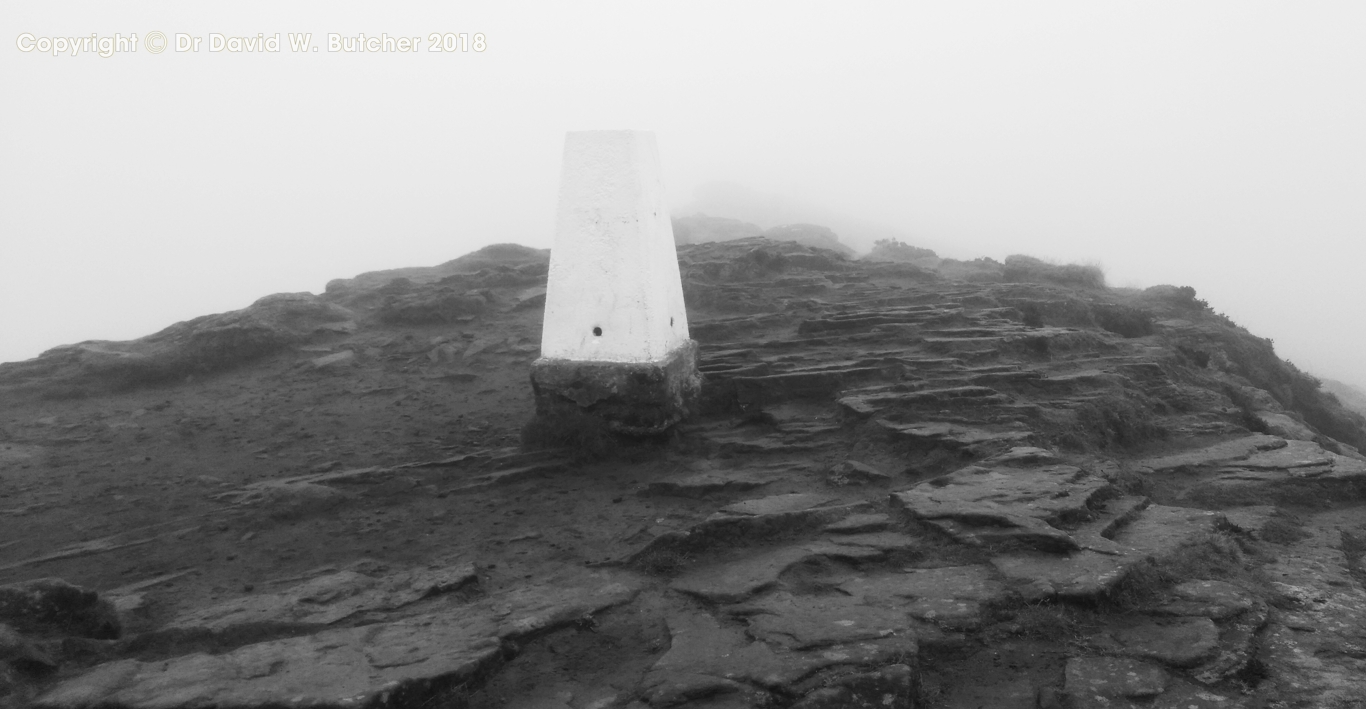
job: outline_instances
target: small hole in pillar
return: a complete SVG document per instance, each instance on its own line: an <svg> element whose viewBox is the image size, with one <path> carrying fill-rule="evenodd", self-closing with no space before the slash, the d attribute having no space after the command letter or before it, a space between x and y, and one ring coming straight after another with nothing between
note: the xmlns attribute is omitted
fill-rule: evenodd
<svg viewBox="0 0 1366 709"><path fill-rule="evenodd" d="M674 318L671 317L670 320L670 326L672 327L674 324Z"/></svg>
<svg viewBox="0 0 1366 709"><path fill-rule="evenodd" d="M593 330L593 334L596 336L601 336L602 334L602 328L600 327L594 327Z"/></svg>

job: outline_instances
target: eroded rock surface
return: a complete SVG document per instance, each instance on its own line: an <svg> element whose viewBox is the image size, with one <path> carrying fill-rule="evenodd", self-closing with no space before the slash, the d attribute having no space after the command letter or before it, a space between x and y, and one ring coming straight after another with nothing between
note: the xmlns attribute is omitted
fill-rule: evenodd
<svg viewBox="0 0 1366 709"><path fill-rule="evenodd" d="M477 581L477 571L471 563L450 567L404 570L376 570L368 574L353 570L345 570L320 576L279 593L256 594L204 609L195 609L180 615L165 626L166 632L219 634L278 628L321 627L331 625L359 613L393 610L433 595L452 591ZM363 563L356 566L364 570Z"/></svg>
<svg viewBox="0 0 1366 709"><path fill-rule="evenodd" d="M463 608L385 623L325 631L309 635L250 644L220 655L198 653L156 663L126 660L103 665L84 675L62 683L36 700L37 706L70 708L114 705L128 707L203 707L268 705L286 698L294 706L407 706L439 694L499 662L504 654L504 642L521 640L629 601L639 591L636 587L616 582L591 587L532 587L492 597Z"/></svg>
<svg viewBox="0 0 1366 709"><path fill-rule="evenodd" d="M67 578L97 622L0 620L0 705L64 707L519 706L561 709L926 707L1346 707L1366 696L1363 508L1366 430L1258 339L1220 319L1187 289L1110 290L1066 280L1041 261L858 260L796 243L746 238L680 247L690 332L699 343L702 399L669 439L624 443L588 428L521 434L533 408L526 375L539 350L546 252L500 244L439 267L369 274L330 284L326 294L267 297L244 311L188 321L135 343L83 343L0 368L0 583Z"/></svg>
<svg viewBox="0 0 1366 709"><path fill-rule="evenodd" d="M1108 481L1071 466L1024 468L969 466L946 476L923 483L893 497L912 515L941 528L962 542L975 544L1011 542L1052 551L1062 551L1079 548L1074 539L1053 524L1087 516L1096 496L1110 489Z"/></svg>

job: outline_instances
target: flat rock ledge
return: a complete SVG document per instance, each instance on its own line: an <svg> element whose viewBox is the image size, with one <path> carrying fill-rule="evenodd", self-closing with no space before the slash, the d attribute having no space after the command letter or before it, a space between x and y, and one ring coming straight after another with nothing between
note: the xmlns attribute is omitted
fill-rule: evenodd
<svg viewBox="0 0 1366 709"><path fill-rule="evenodd" d="M492 596L454 611L415 616L398 621L324 631L311 635L250 644L220 655L198 653L163 661L123 660L103 665L61 684L37 699L34 706L47 709L90 709L113 706L134 709L208 709L257 706L321 707L411 707L496 667L516 651L514 643L630 601L639 587L603 579L598 584L575 587L537 586Z"/></svg>
<svg viewBox="0 0 1366 709"><path fill-rule="evenodd" d="M1150 505L1133 521L1111 533L1113 546L1099 550L1088 548L1064 555L1027 552L1001 555L992 558L992 564L1027 601L1057 598L1080 600L1091 599L1106 593L1120 583L1134 566L1147 561L1164 559L1226 523L1223 514L1206 510Z"/></svg>
<svg viewBox="0 0 1366 709"><path fill-rule="evenodd" d="M893 494L892 501L916 518L941 529L960 542L974 545L1012 543L1045 551L1064 552L1079 549L1081 545L1070 535L1055 524L1088 518L1101 495L1110 491L1111 485L1104 479L1072 466L1058 465L1030 468L973 465L922 483L906 491Z"/></svg>
<svg viewBox="0 0 1366 709"><path fill-rule="evenodd" d="M839 601L819 601L779 598L761 609L752 630L763 639L751 639L743 630L701 610L671 615L667 621L673 644L646 674L644 683L645 695L651 707L671 707L701 699L735 701L714 706L769 706L779 697L800 687L813 686L813 700L821 698L819 674L831 669L883 666L881 673L904 680L878 682L869 677L844 679L842 697L871 694L891 708L911 706L909 694L918 645L901 620L889 614ZM860 678L872 687L860 687ZM806 706L839 706L810 703Z"/></svg>

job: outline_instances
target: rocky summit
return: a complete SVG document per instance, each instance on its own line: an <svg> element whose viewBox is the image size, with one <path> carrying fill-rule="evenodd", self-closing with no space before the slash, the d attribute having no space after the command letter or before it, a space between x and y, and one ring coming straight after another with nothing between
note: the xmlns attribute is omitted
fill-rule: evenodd
<svg viewBox="0 0 1366 709"><path fill-rule="evenodd" d="M271 295L240 311L197 318L133 342L83 342L0 367L0 705L49 709L339 707L717 708L1352 707L1366 703L1366 421L1186 288L1110 289L1096 271L1027 259L905 262L853 259L836 251L759 237L678 247L692 337L700 344L702 396L692 417L660 436L618 436L591 417L537 420L528 372L539 351L548 253L511 245L493 246L437 267L373 273L330 283L324 293Z"/></svg>

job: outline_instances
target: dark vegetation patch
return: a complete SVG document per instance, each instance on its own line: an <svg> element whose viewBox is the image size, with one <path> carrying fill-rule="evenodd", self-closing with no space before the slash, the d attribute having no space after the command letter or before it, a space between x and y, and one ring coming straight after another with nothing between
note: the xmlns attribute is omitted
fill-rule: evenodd
<svg viewBox="0 0 1366 709"><path fill-rule="evenodd" d="M1267 504L1268 500L1266 489L1262 486L1253 485L1207 484L1194 487L1186 491L1182 499L1206 509L1218 510Z"/></svg>
<svg viewBox="0 0 1366 709"><path fill-rule="evenodd" d="M1266 542L1279 545L1288 545L1313 536L1306 530L1302 519L1291 513L1278 510L1276 514L1269 519L1259 532L1259 537Z"/></svg>
<svg viewBox="0 0 1366 709"><path fill-rule="evenodd" d="M1061 289L1051 287L1021 286L1009 283L997 298L1002 305L1013 307L1020 311L1023 323L1032 327L1061 327L1094 328L1096 324L1091 304Z"/></svg>
<svg viewBox="0 0 1366 709"><path fill-rule="evenodd" d="M1149 475L1131 468L1121 463L1118 467L1103 473L1103 477L1112 484L1119 495L1139 495L1147 497L1153 497L1157 487Z"/></svg>
<svg viewBox="0 0 1366 709"><path fill-rule="evenodd" d="M1104 394L1077 405L1064 422L1054 422L1050 427L1054 429L1050 436L1060 447L1075 451L1133 449L1166 437L1169 433L1158 421L1154 413L1155 405L1139 392L1121 390Z"/></svg>
<svg viewBox="0 0 1366 709"><path fill-rule="evenodd" d="M919 260L937 258L937 253L930 249L910 245L894 238L875 241L874 246L864 258L871 260L881 260L901 262L911 262Z"/></svg>
<svg viewBox="0 0 1366 709"><path fill-rule="evenodd" d="M1105 288L1105 280L1103 272L1099 267L1093 265L1071 264L1056 265L1030 256L1016 254L1006 257L1002 274L1003 281L1010 282L1052 283L1066 286L1099 289Z"/></svg>
<svg viewBox="0 0 1366 709"><path fill-rule="evenodd" d="M1216 363L1229 372L1245 379L1255 387L1266 390L1284 407L1300 414L1308 424L1321 433L1360 449L1366 448L1366 416L1346 408L1329 392L1323 390L1319 380L1276 355L1272 340L1253 335L1244 329L1231 324L1207 322L1198 335L1185 335L1173 343L1177 351L1198 364L1216 362L1214 352L1220 353Z"/></svg>
<svg viewBox="0 0 1366 709"><path fill-rule="evenodd" d="M1196 313L1208 310L1209 306L1207 302L1196 297L1197 291L1191 286L1157 285L1146 289L1140 295L1141 300L1148 301L1159 305L1163 305L1192 313Z"/></svg>
<svg viewBox="0 0 1366 709"><path fill-rule="evenodd" d="M692 563L693 557L689 552L683 549L666 547L651 548L632 560L631 567L652 575L671 576L678 574Z"/></svg>
<svg viewBox="0 0 1366 709"><path fill-rule="evenodd" d="M682 246L678 248L680 271L686 293L690 285L705 284L713 285L771 280L784 273L806 271L834 274L848 269L848 262L844 255L833 250L803 245L792 241L776 241L760 237L756 237L717 243ZM772 302L766 300L768 310L772 311Z"/></svg>
<svg viewBox="0 0 1366 709"><path fill-rule="evenodd" d="M1046 602L1025 602L1014 608L1005 608L1000 612L1009 620L995 628L993 634L1021 637L1041 641L1060 646L1069 645L1075 646L1083 643L1085 639L1099 624L1092 611L1064 603Z"/></svg>
<svg viewBox="0 0 1366 709"><path fill-rule="evenodd" d="M1092 311L1098 325L1105 330L1115 333L1127 338L1133 338L1151 335L1154 331L1152 314L1146 310L1117 304L1098 303L1092 305Z"/></svg>
<svg viewBox="0 0 1366 709"><path fill-rule="evenodd" d="M1359 529L1356 534L1345 530L1341 532L1341 542L1343 552L1347 559L1349 572L1359 585L1366 587L1366 530Z"/></svg>
<svg viewBox="0 0 1366 709"><path fill-rule="evenodd" d="M1366 499L1366 484L1358 479L1321 481L1317 480L1291 479L1273 487L1257 484L1226 483L1199 485L1188 490L1184 496L1185 500L1209 509L1226 509L1236 507L1270 504L1278 504L1307 509L1329 509L1340 503L1358 502Z"/></svg>
<svg viewBox="0 0 1366 709"><path fill-rule="evenodd" d="M1246 587L1261 586L1250 570L1244 553L1237 540L1223 532L1210 532L1190 540L1165 558L1140 564L1132 568L1121 583L1110 594L1107 602L1122 609L1149 606L1160 600L1164 591L1174 585L1193 580L1243 580Z"/></svg>
<svg viewBox="0 0 1366 709"><path fill-rule="evenodd" d="M1187 363L1199 369L1203 369L1208 368L1211 356L1208 351L1186 345L1179 344L1175 348L1178 354L1182 356Z"/></svg>
<svg viewBox="0 0 1366 709"><path fill-rule="evenodd" d="M986 256L968 261L963 261L952 259L943 259L935 270L941 277L973 283L1000 283L1003 279L1003 264Z"/></svg>

